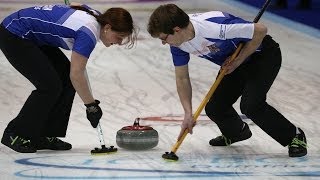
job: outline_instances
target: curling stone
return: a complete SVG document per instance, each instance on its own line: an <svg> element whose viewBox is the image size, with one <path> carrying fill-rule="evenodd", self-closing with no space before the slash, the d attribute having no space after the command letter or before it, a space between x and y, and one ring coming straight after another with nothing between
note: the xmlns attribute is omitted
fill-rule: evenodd
<svg viewBox="0 0 320 180"><path fill-rule="evenodd" d="M158 145L159 139L158 133L156 130L149 126L140 126L139 124L140 118L136 118L134 122L133 126L126 126L121 129L117 131L116 140L117 145L122 148L130 150L145 150L150 149Z"/></svg>

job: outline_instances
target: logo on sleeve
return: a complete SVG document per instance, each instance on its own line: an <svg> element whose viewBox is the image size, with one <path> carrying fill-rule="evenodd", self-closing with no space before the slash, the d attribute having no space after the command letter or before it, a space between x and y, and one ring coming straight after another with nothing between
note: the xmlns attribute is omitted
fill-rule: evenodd
<svg viewBox="0 0 320 180"><path fill-rule="evenodd" d="M207 46L207 47L211 53L216 53L220 51L220 48L218 47L214 44L213 44L209 46Z"/></svg>
<svg viewBox="0 0 320 180"><path fill-rule="evenodd" d="M219 38L223 39L227 39L225 37L226 29L226 25L221 25L220 27L220 31Z"/></svg>

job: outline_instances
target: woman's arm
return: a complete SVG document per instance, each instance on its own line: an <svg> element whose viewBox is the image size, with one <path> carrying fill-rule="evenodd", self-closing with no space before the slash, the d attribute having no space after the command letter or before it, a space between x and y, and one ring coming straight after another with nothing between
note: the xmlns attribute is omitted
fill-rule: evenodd
<svg viewBox="0 0 320 180"><path fill-rule="evenodd" d="M86 67L87 61L88 59L80 54L74 51L73 51L71 56L71 60L70 77L72 83L76 91L82 100L84 104L89 104L95 102L95 100L92 94L85 74L86 72Z"/></svg>

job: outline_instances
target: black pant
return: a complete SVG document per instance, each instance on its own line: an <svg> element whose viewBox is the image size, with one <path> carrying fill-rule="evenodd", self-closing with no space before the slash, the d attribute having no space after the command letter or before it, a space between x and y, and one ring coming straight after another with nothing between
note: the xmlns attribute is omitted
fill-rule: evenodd
<svg viewBox="0 0 320 180"><path fill-rule="evenodd" d="M241 65L232 73L225 76L207 104L205 108L208 117L216 123L221 131L226 137L231 138L238 136L243 126L243 122L235 110L232 106L241 95L241 101L240 106L241 112L249 118L264 131L283 146L289 145L296 133L296 127L274 108L266 102L267 94L277 75L281 66L281 52L279 46L270 36L266 36L263 41L262 46L262 51L254 53L249 61Z"/></svg>
<svg viewBox="0 0 320 180"><path fill-rule="evenodd" d="M30 95L26 101L18 115L8 125L6 130L11 131L23 137L33 138L36 139L39 137L65 137L66 133L73 101L75 95L75 91L73 87L69 76L70 70L70 63L68 59L60 49L56 47L44 46L38 46L31 41L23 39L14 35L8 31L1 25L0 28L0 48L12 66L31 82L36 88Z"/></svg>

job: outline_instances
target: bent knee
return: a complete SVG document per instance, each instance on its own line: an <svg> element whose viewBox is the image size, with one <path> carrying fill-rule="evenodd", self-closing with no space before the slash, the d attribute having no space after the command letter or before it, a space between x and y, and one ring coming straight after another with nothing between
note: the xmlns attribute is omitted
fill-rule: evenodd
<svg viewBox="0 0 320 180"><path fill-rule="evenodd" d="M250 103L246 103L245 101L241 101L240 106L241 113L246 115L246 116L250 118L255 116L264 109L266 102L259 102L261 103L256 102Z"/></svg>

